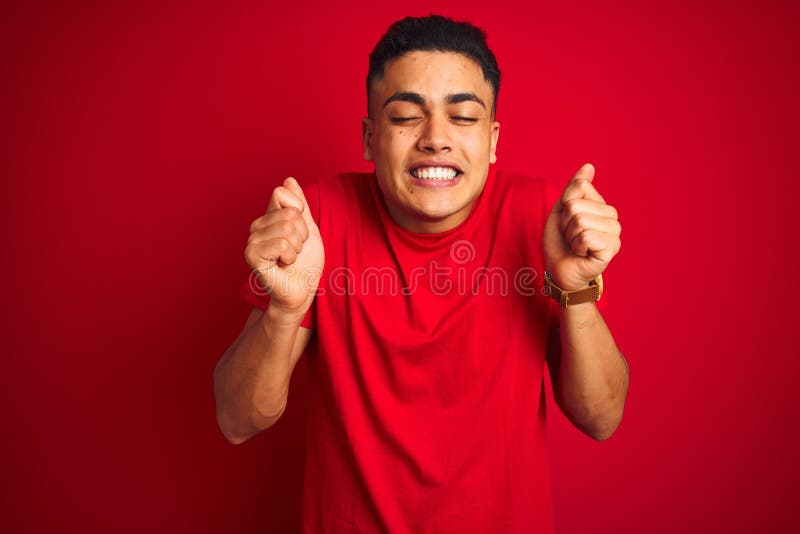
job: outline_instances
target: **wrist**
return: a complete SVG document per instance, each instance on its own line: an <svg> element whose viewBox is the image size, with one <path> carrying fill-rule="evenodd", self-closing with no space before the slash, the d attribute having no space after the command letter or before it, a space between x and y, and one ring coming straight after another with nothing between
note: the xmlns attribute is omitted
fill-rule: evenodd
<svg viewBox="0 0 800 534"><path fill-rule="evenodd" d="M271 300L263 316L271 323L282 326L296 326L301 323L308 309L310 304L298 306L286 306L280 303Z"/></svg>
<svg viewBox="0 0 800 534"><path fill-rule="evenodd" d="M603 284L602 275L588 282L583 285L579 282L564 287L552 278L551 274L546 270L544 273L545 282L544 293L550 296L559 303L562 308L568 308L568 307L596 301L600 299L603 289Z"/></svg>
<svg viewBox="0 0 800 534"><path fill-rule="evenodd" d="M566 283L562 284L557 281L553 279L553 282L557 285L564 291L577 291L582 290L590 286L592 281L578 281L570 283Z"/></svg>
<svg viewBox="0 0 800 534"><path fill-rule="evenodd" d="M544 272L545 281L549 281L553 283L562 290L567 291L574 291L583 289L589 286L595 279L588 280L576 279L569 279L561 278L558 274L554 274L553 270L546 268Z"/></svg>

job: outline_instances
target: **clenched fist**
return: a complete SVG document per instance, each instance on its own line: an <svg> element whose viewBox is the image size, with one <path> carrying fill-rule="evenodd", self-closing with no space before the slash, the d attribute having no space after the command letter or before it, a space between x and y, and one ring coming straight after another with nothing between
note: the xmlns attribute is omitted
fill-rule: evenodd
<svg viewBox="0 0 800 534"><path fill-rule="evenodd" d="M316 293L324 264L324 248L318 227L312 217L302 189L294 178L287 178L282 185L274 189L266 213L252 222L248 241L245 251L245 258L252 269L257 272L263 286L270 295L270 307L276 306L288 313L303 314L308 310Z"/></svg>
<svg viewBox="0 0 800 534"><path fill-rule="evenodd" d="M593 166L587 163L579 169L554 205L545 225L543 243L545 264L555 283L565 290L574 290L583 288L604 271L608 264L621 248L620 235L621 229L616 208L607 204L592 184L595 170Z"/></svg>

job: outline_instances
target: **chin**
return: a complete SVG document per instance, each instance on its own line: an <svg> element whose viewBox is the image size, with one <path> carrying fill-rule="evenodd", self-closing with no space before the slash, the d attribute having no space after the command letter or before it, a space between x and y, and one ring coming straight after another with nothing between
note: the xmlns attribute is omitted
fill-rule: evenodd
<svg viewBox="0 0 800 534"><path fill-rule="evenodd" d="M415 206L411 209L417 217L424 220L433 221L443 220L460 212L463 208L451 204L443 205L436 203L433 203L420 206Z"/></svg>

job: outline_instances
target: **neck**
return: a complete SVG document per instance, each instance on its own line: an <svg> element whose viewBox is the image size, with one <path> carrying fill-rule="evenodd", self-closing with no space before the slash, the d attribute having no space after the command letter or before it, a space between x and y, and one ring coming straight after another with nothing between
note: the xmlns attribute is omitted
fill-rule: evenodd
<svg viewBox="0 0 800 534"><path fill-rule="evenodd" d="M409 213L387 202L385 204L390 215L394 222L404 229L412 232L428 234L433 234L445 232L456 227L466 220L473 208L475 201L474 199L469 205L457 212L441 218L436 218L424 219Z"/></svg>

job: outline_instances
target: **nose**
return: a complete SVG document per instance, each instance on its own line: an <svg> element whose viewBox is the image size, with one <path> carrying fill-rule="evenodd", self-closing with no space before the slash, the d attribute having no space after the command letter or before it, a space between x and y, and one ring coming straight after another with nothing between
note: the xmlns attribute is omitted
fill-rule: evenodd
<svg viewBox="0 0 800 534"><path fill-rule="evenodd" d="M429 116L425 121L424 126L420 134L417 144L419 150L428 153L449 152L452 147L452 140L450 136L449 125L446 118L433 116Z"/></svg>

